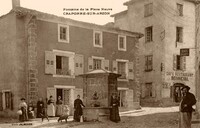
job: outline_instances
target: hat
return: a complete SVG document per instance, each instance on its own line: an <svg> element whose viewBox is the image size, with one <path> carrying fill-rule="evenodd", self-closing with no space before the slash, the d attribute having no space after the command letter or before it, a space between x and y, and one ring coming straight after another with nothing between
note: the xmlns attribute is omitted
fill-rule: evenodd
<svg viewBox="0 0 200 128"><path fill-rule="evenodd" d="M25 98L21 98L21 100L25 100Z"/></svg>
<svg viewBox="0 0 200 128"><path fill-rule="evenodd" d="M184 85L186 86L183 86L181 90L183 90L185 87L189 92L190 88L191 87Z"/></svg>

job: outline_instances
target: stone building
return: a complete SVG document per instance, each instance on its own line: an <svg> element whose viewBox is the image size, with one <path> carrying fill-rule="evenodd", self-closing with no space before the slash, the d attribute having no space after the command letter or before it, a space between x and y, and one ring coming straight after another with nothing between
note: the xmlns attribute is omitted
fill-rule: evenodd
<svg viewBox="0 0 200 128"><path fill-rule="evenodd" d="M181 98L181 93L180 89L182 88L183 84L191 87L191 92L195 94L197 93L196 88L196 59L197 55L196 42L196 35L195 12L196 0L163 0L165 1L157 0L131 0L123 4L127 6L127 10L113 15L115 22L114 26L123 29L131 31L136 31L146 34L140 41L141 41L139 48L140 48L140 63L141 105L150 105L154 106L163 105L165 106L170 105L174 105L179 103Z"/></svg>
<svg viewBox="0 0 200 128"><path fill-rule="evenodd" d="M115 73L121 74L121 76L118 80L118 91L120 99L120 107L131 108L136 108L140 107L138 93L139 87L137 66L139 65L138 56L138 50L139 40L143 35L136 32L131 32L119 29L78 21L49 14L21 7L20 6L19 0L13 0L13 9L7 14L0 17L0 60L1 64L0 83L0 107L1 109L0 114L10 113L7 115L16 115L16 111L21 97L25 97L27 102L35 105L39 97L45 99L52 95L56 102L57 96L61 96L64 103L65 104L69 105L70 109L73 110L73 102L75 99L77 94L80 94L83 98L83 93L82 86L84 81L78 75L97 69L108 70Z"/></svg>

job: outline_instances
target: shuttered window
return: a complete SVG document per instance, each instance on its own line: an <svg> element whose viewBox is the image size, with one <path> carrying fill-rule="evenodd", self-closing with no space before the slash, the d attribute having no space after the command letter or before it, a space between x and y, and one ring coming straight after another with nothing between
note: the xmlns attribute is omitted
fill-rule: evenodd
<svg viewBox="0 0 200 128"><path fill-rule="evenodd" d="M54 68L55 62L55 57L53 52L49 51L45 51L45 73L48 74L55 74L56 73L55 70L55 66Z"/></svg>
<svg viewBox="0 0 200 128"><path fill-rule="evenodd" d="M134 67L133 62L128 62L128 79L134 79L134 70L133 65Z"/></svg>
<svg viewBox="0 0 200 128"><path fill-rule="evenodd" d="M186 70L186 56L174 55L173 56L173 70L184 70L182 71Z"/></svg>
<svg viewBox="0 0 200 128"><path fill-rule="evenodd" d="M153 15L153 3L149 3L149 4L144 5L144 15L145 17Z"/></svg>
<svg viewBox="0 0 200 128"><path fill-rule="evenodd" d="M177 4L177 8L178 16L183 16L183 5L178 3Z"/></svg>
<svg viewBox="0 0 200 128"><path fill-rule="evenodd" d="M145 30L145 42L147 43L153 41L153 27L151 25L150 27L146 27Z"/></svg>
<svg viewBox="0 0 200 128"><path fill-rule="evenodd" d="M151 55L147 55L149 56L145 56L145 71L152 71L153 69L153 56Z"/></svg>
<svg viewBox="0 0 200 128"><path fill-rule="evenodd" d="M83 55L77 54L75 56L75 75L79 75L84 73L84 70L83 72L84 68L84 64Z"/></svg>
<svg viewBox="0 0 200 128"><path fill-rule="evenodd" d="M176 27L176 42L182 43L183 41L183 28L181 27Z"/></svg>

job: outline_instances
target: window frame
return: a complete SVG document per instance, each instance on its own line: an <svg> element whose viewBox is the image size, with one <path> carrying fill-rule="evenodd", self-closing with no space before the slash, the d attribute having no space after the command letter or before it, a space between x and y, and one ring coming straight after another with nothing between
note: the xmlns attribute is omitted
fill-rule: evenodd
<svg viewBox="0 0 200 128"><path fill-rule="evenodd" d="M176 42L181 43L183 43L183 27L177 26L176 29Z"/></svg>
<svg viewBox="0 0 200 128"><path fill-rule="evenodd" d="M147 3L149 4L145 4L144 7L144 17L148 17L153 15L153 3Z"/></svg>
<svg viewBox="0 0 200 128"><path fill-rule="evenodd" d="M69 25L59 24L58 25L58 42L67 43L69 43L69 38L70 40L69 35ZM66 39L61 39L60 36L61 33L60 32L61 27L66 28Z"/></svg>
<svg viewBox="0 0 200 128"><path fill-rule="evenodd" d="M97 60L101 60L100 70L101 68L102 70L103 60L105 60L105 58L103 57L92 56L93 66L93 70L99 70L94 68L94 66L95 68L94 63L95 58Z"/></svg>
<svg viewBox="0 0 200 128"><path fill-rule="evenodd" d="M93 33L93 46L96 47L102 48L103 46L103 36L101 31L98 31L94 30ZM96 38L95 34L97 33L101 35L100 36L99 39L100 37L99 41L100 39L100 44L99 45L95 43L97 42L95 42L96 40L95 36Z"/></svg>
<svg viewBox="0 0 200 128"><path fill-rule="evenodd" d="M148 26L150 27L146 27L145 30L145 41L146 43L153 42L153 26ZM149 31L149 29L150 29L150 30Z"/></svg>
<svg viewBox="0 0 200 128"><path fill-rule="evenodd" d="M55 73L57 74L53 74L53 77L71 77L69 78L74 77L75 77L75 63L74 59L75 57L75 53L67 51L55 50L53 50L55 61L54 69L56 70L57 69L56 66L57 66L56 63L56 56L62 56L60 57L64 56L69 57L69 65L70 75L65 75L59 74Z"/></svg>
<svg viewBox="0 0 200 128"><path fill-rule="evenodd" d="M118 50L123 51L127 51L127 43L126 36L122 35L118 35ZM123 42L124 48L121 48L120 45L121 41L120 43L120 38L123 38L124 41Z"/></svg>
<svg viewBox="0 0 200 128"><path fill-rule="evenodd" d="M153 70L153 55L146 55L145 58L145 72L149 72ZM151 61L151 63L149 62ZM151 57L151 60L150 59ZM149 63L150 63L150 64L149 65Z"/></svg>
<svg viewBox="0 0 200 128"><path fill-rule="evenodd" d="M118 80L128 80L128 72L129 68L128 70L128 64L129 60L117 59L116 58L117 66L117 72L119 75L119 71L118 66L119 62L124 62L125 64L125 71L126 77L124 78L120 78L119 76Z"/></svg>
<svg viewBox="0 0 200 128"><path fill-rule="evenodd" d="M177 5L177 10L178 16L183 16L183 4L179 3L175 4Z"/></svg>

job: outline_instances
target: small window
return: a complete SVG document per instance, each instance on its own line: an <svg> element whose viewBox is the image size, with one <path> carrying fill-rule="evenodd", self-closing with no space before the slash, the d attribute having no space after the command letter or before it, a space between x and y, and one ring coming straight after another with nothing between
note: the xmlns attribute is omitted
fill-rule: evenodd
<svg viewBox="0 0 200 128"><path fill-rule="evenodd" d="M149 4L144 5L144 15L145 17L153 15L153 3L149 3Z"/></svg>
<svg viewBox="0 0 200 128"><path fill-rule="evenodd" d="M150 27L145 28L145 42L149 42L153 41L153 27L152 26Z"/></svg>
<svg viewBox="0 0 200 128"><path fill-rule="evenodd" d="M61 42L69 43L69 26L65 25L58 25L58 41Z"/></svg>
<svg viewBox="0 0 200 128"><path fill-rule="evenodd" d="M102 47L102 32L96 31L94 31L94 36L93 34L94 41L93 42L95 43L93 43L95 47Z"/></svg>
<svg viewBox="0 0 200 128"><path fill-rule="evenodd" d="M126 36L118 36L118 50L126 51Z"/></svg>
<svg viewBox="0 0 200 128"><path fill-rule="evenodd" d="M179 43L183 42L183 28L181 27L176 27L176 42L180 42Z"/></svg>
<svg viewBox="0 0 200 128"><path fill-rule="evenodd" d="M185 70L186 68L186 57L184 56L176 55L176 70Z"/></svg>
<svg viewBox="0 0 200 128"><path fill-rule="evenodd" d="M102 61L101 59L93 59L93 65L94 69L93 67L94 71L96 69L101 69Z"/></svg>
<svg viewBox="0 0 200 128"><path fill-rule="evenodd" d="M184 5L177 3L177 8L178 14L179 16L183 16L183 6Z"/></svg>
<svg viewBox="0 0 200 128"><path fill-rule="evenodd" d="M145 56L145 71L152 71L153 69L153 56L151 55L147 56Z"/></svg>

